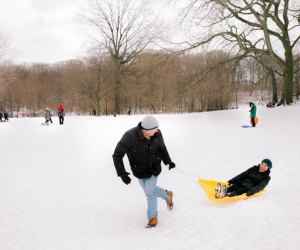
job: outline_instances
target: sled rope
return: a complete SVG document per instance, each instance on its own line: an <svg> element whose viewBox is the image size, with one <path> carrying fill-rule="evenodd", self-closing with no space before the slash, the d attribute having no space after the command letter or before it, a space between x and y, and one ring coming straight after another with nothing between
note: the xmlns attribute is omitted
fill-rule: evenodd
<svg viewBox="0 0 300 250"><path fill-rule="evenodd" d="M197 184L198 186L197 182L199 181L195 180L195 177L199 178L197 177L199 176L191 173L187 173L189 172L184 171L181 169L177 167L174 169L178 171L191 181Z"/></svg>

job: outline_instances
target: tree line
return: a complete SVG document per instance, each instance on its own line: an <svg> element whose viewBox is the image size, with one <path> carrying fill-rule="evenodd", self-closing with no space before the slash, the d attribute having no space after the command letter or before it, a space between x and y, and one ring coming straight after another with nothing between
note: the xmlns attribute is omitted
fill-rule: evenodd
<svg viewBox="0 0 300 250"><path fill-rule="evenodd" d="M91 46L91 55L83 59L71 60L54 64L4 65L0 68L0 109L9 109L11 113L23 111L37 116L46 106L56 110L58 103L64 103L68 112L79 114L87 114L95 110L97 115L126 113L129 108L135 113L150 112L188 112L217 110L237 107L238 100L246 93L251 96L255 91L260 93L260 98L279 104L291 104L295 98L299 98L299 59L300 19L299 2L286 0L270 0L266 1L256 0L215 0L181 1L186 5L183 9L185 23L189 23L191 30L199 35L195 41L187 40L181 43L179 48L169 41L168 46L157 46L162 40L163 34L155 22L155 16L144 13L147 6L144 2L129 1L92 0L88 11L83 12L82 20L89 28L90 36L94 42ZM198 48L205 48L204 52Z"/></svg>
<svg viewBox="0 0 300 250"><path fill-rule="evenodd" d="M229 63L218 65L227 55L221 52L216 52L207 54L183 54L143 53L138 57L133 65L123 67L120 88L120 96L119 113L126 113L130 108L133 113L199 112L235 108L237 99L241 99L245 95L251 96L255 91L259 92L263 101L272 101L272 79L261 64L251 57L237 65L236 61ZM60 103L64 104L67 112L77 114L90 114L95 109L97 115L110 114L116 114L115 105L114 64L109 57L92 57L82 60L74 60L53 64L10 65L5 68L6 74L1 75L3 80L0 95L1 108L16 114L22 112L37 116L47 107L55 111ZM279 90L283 88L282 79L277 79L276 85ZM299 73L298 82L294 87L299 86Z"/></svg>

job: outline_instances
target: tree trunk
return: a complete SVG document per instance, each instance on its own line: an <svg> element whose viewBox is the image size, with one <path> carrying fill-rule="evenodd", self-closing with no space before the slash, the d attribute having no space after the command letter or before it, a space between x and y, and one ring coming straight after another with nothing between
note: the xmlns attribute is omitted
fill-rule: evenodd
<svg viewBox="0 0 300 250"><path fill-rule="evenodd" d="M121 75L121 66L120 62L116 60L115 71L115 111L114 109L115 114L120 114L120 93Z"/></svg>
<svg viewBox="0 0 300 250"><path fill-rule="evenodd" d="M277 103L278 101L277 83L274 71L271 69L269 69L269 74L271 78L272 88L272 95L273 93L272 101L273 103Z"/></svg>
<svg viewBox="0 0 300 250"><path fill-rule="evenodd" d="M297 101L299 101L300 89L300 85L299 87L300 81L300 71L299 73L300 67L299 69L300 65L300 62L298 57L298 60L297 60L295 65L294 68L297 73L295 73L294 78L296 87L295 85L295 94Z"/></svg>
<svg viewBox="0 0 300 250"><path fill-rule="evenodd" d="M288 105L292 103L293 101L292 91L293 89L293 73L294 75L293 68L293 60L288 60L292 62L287 62L287 66L283 76L284 79L282 96L281 100L278 105L286 104Z"/></svg>
<svg viewBox="0 0 300 250"><path fill-rule="evenodd" d="M120 80L118 79L116 79L115 84L115 108L114 112L117 114L120 114Z"/></svg>
<svg viewBox="0 0 300 250"><path fill-rule="evenodd" d="M294 67L293 51L289 42L289 37L285 36L287 41L284 45L285 53L285 66L283 74L284 81L282 97L280 102L278 105L285 103L288 105L292 103L293 102L293 98L292 94L293 90Z"/></svg>
<svg viewBox="0 0 300 250"><path fill-rule="evenodd" d="M299 86L299 79L297 79L296 86L296 97L299 102L300 89Z"/></svg>
<svg viewBox="0 0 300 250"><path fill-rule="evenodd" d="M96 116L99 116L101 112L100 99L101 98L95 98L96 113Z"/></svg>

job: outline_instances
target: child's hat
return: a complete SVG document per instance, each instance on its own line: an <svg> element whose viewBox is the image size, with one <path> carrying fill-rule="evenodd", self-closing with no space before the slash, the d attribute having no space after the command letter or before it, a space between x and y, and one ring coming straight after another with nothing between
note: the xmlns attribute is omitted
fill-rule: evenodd
<svg viewBox="0 0 300 250"><path fill-rule="evenodd" d="M265 163L268 167L270 170L272 168L272 164L271 160L267 159L263 159L262 162L263 163Z"/></svg>

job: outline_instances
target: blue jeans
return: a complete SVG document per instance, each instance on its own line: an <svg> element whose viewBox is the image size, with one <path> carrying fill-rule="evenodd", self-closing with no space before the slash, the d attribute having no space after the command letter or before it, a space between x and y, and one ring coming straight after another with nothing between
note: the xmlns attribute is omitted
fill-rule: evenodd
<svg viewBox="0 0 300 250"><path fill-rule="evenodd" d="M142 187L147 198L147 202L148 206L147 211L148 221L152 218L157 215L157 197L164 199L164 200L168 200L169 196L165 190L157 186L157 176L153 176L147 179L138 179L141 186Z"/></svg>

